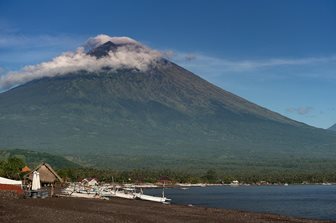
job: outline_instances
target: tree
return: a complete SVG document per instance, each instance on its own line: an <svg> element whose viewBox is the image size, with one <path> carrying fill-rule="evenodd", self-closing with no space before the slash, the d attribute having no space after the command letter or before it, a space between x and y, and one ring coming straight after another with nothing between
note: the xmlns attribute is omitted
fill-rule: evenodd
<svg viewBox="0 0 336 223"><path fill-rule="evenodd" d="M210 169L210 171L209 169L203 177L207 182L212 183L217 183L218 181L218 177L216 171L212 169Z"/></svg>
<svg viewBox="0 0 336 223"><path fill-rule="evenodd" d="M1 177L5 176L4 167L5 161L1 160L0 163L0 177L3 176Z"/></svg>
<svg viewBox="0 0 336 223"><path fill-rule="evenodd" d="M8 178L16 179L20 179L21 169L25 166L25 162L19 158L15 157L11 157L7 159L9 160L3 162L2 165L2 174Z"/></svg>

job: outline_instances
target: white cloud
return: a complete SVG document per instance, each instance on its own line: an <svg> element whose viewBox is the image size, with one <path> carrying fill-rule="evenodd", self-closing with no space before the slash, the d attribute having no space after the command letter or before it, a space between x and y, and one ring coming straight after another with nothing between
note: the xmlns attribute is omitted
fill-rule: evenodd
<svg viewBox="0 0 336 223"><path fill-rule="evenodd" d="M17 85L25 83L32 80L44 77L50 77L72 73L81 70L85 70L91 72L99 71L103 68L109 67L113 70L123 68L130 68L145 71L151 63L161 56L159 52L148 48L129 38L125 37L109 37L105 35L99 35L96 39L94 38L89 39L89 43L95 44L96 47L108 41L115 41L116 44L125 44L118 47L116 51L110 51L107 57L98 58L88 55L85 51L83 47L78 48L76 52L67 52L55 58L50 61L41 63L36 65L30 65L25 67L18 71L7 72L9 73L0 77L0 89L5 90ZM137 45L131 44L126 44L127 43L137 43Z"/></svg>
<svg viewBox="0 0 336 223"><path fill-rule="evenodd" d="M45 35L31 36L23 35L15 33L16 34L8 33L0 33L0 49L7 49L18 48L20 49L25 48L48 47L61 46L66 47L70 47L74 45L79 45L81 40L82 43L82 37L76 37L64 35Z"/></svg>
<svg viewBox="0 0 336 223"><path fill-rule="evenodd" d="M310 113L314 110L313 107L307 106L303 107L295 107L287 108L286 111L290 113L295 113L301 115L306 115Z"/></svg>
<svg viewBox="0 0 336 223"><path fill-rule="evenodd" d="M6 73L6 69L2 67L0 67L0 77L1 75Z"/></svg>
<svg viewBox="0 0 336 223"><path fill-rule="evenodd" d="M274 58L259 60L233 60L222 58L213 57L198 53L188 53L174 52L173 59L177 62L190 67L199 68L206 66L212 68L212 69L217 68L221 71L242 72L251 71L264 68L269 68L279 66L291 66L310 65L328 63L336 63L336 56L322 57L312 57L291 59L287 58Z"/></svg>
<svg viewBox="0 0 336 223"><path fill-rule="evenodd" d="M90 50L95 48L98 46L110 41L118 45L129 44L140 44L136 41L128 37L111 37L107 35L103 34L101 34L94 37L89 38L85 44L84 43L84 47L86 50Z"/></svg>
<svg viewBox="0 0 336 223"><path fill-rule="evenodd" d="M185 60L188 61L196 60L197 58L197 56L193 54L188 54L185 56Z"/></svg>

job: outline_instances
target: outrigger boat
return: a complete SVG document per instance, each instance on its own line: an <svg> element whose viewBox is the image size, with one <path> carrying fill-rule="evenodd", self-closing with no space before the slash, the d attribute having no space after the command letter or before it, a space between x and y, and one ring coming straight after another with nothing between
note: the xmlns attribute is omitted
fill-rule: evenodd
<svg viewBox="0 0 336 223"><path fill-rule="evenodd" d="M68 195L72 196L70 197L74 197L87 198L91 198L89 199L95 198L99 198L99 195L98 194L88 193L78 192L74 192Z"/></svg>
<svg viewBox="0 0 336 223"><path fill-rule="evenodd" d="M169 204L171 200L171 199L166 198L164 194L164 189L163 187L162 196L162 197L155 196L149 195L147 195L143 194L142 188L141 190L140 188L140 193L135 193L136 198L141 199L139 200L144 200L148 201L157 202L165 204Z"/></svg>
<svg viewBox="0 0 336 223"><path fill-rule="evenodd" d="M135 194L135 190L130 188L118 188L114 189L106 189L100 192L100 196L105 197L117 197L127 199L134 199L136 198Z"/></svg>
<svg viewBox="0 0 336 223"><path fill-rule="evenodd" d="M161 197L157 196L148 195L144 194L142 188L140 188L140 192L137 192L135 188L121 187L104 186L98 187L92 187L88 188L81 185L79 186L78 187L75 183L74 185L70 185L70 186L63 190L63 195L68 196L74 197L89 198L93 198L110 199L111 197L115 197L127 199L137 199L168 204L170 203L171 199L166 198L164 194L164 188L163 188Z"/></svg>
<svg viewBox="0 0 336 223"><path fill-rule="evenodd" d="M95 198L99 197L98 192L96 190L90 189L90 190L82 188L76 188L76 186L72 187L69 187L64 190L63 189L63 194L69 196L73 197L90 198Z"/></svg>

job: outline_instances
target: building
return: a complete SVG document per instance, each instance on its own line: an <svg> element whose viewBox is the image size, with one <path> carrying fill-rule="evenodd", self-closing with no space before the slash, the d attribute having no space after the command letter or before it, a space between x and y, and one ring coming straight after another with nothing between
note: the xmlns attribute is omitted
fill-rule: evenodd
<svg viewBox="0 0 336 223"><path fill-rule="evenodd" d="M15 192L18 196L19 195L23 194L22 185L22 181L18 181L9 179L2 177L0 177L0 192L7 191Z"/></svg>
<svg viewBox="0 0 336 223"><path fill-rule="evenodd" d="M22 168L21 173L26 173L31 171L31 169L27 166L26 166Z"/></svg>
<svg viewBox="0 0 336 223"><path fill-rule="evenodd" d="M33 172L36 171L39 173L41 185L43 187L50 187L51 189L51 197L54 193L54 188L56 183L63 183L63 179L57 174L49 164L45 163L41 163L41 164L27 174L25 175L25 179L29 181L32 181L33 177Z"/></svg>

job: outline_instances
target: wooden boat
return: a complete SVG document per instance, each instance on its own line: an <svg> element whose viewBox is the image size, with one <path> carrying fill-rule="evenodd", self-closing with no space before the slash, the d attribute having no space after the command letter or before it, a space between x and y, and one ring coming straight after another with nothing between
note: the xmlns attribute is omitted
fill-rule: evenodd
<svg viewBox="0 0 336 223"><path fill-rule="evenodd" d="M135 194L135 190L130 188L118 188L116 189L108 190L104 190L100 192L100 196L105 197L117 197L127 199L134 199L136 198Z"/></svg>
<svg viewBox="0 0 336 223"><path fill-rule="evenodd" d="M100 197L96 194L90 193L74 192L72 193L68 196L75 197L86 198L91 199Z"/></svg>
<svg viewBox="0 0 336 223"><path fill-rule="evenodd" d="M136 198L141 199L139 200L144 200L148 201L157 202L165 204L169 204L171 200L171 199L166 198L164 194L164 190L163 188L162 195L161 197L156 196L148 195L143 194L142 188L140 192L141 193L135 193Z"/></svg>

